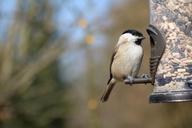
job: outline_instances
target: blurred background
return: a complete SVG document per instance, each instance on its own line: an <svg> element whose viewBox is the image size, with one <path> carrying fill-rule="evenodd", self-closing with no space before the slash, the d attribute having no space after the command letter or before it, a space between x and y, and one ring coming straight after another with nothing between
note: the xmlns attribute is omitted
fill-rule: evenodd
<svg viewBox="0 0 192 128"><path fill-rule="evenodd" d="M108 102L103 104L99 103L99 99L105 88L109 75L109 64L113 49L121 33L128 28L134 28L144 33L145 37L148 37L145 30L149 23L149 4L148 0L104 0L100 1L96 0L8 0L1 0L0 3L0 128L125 128L129 127L134 128L191 128L192 122L191 103L167 104L149 104L148 97L152 90L152 85L140 85L130 86L119 83L115 88ZM140 72L143 73L149 73L148 62L150 51L149 41L147 38L143 44L145 54Z"/></svg>

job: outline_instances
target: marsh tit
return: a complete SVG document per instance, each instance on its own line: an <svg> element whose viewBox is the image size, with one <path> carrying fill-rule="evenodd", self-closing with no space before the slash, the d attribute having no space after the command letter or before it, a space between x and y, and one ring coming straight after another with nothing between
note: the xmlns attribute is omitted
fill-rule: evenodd
<svg viewBox="0 0 192 128"><path fill-rule="evenodd" d="M130 80L128 81L133 81L134 78L137 77L141 64L143 56L143 49L141 45L142 40L145 39L145 38L142 33L139 32L135 30L126 30L128 31L124 31L119 38L118 43L117 43L113 54L111 59L110 68L110 77L108 81L106 89L101 98L101 102L103 102L107 101L112 90L117 81L123 81L126 79Z"/></svg>

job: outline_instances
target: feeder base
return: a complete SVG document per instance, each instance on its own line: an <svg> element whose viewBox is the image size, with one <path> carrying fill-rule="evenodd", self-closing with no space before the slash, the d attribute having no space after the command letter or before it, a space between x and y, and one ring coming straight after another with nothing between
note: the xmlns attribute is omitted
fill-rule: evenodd
<svg viewBox="0 0 192 128"><path fill-rule="evenodd" d="M179 102L183 102L192 101L192 91L172 91L170 92L154 92L150 95L149 99L151 104L152 103L170 103Z"/></svg>

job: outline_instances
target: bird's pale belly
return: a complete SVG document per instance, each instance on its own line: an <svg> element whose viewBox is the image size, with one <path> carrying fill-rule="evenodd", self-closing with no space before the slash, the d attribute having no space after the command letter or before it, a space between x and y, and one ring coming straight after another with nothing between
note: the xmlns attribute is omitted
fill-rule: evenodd
<svg viewBox="0 0 192 128"><path fill-rule="evenodd" d="M134 64L130 64L132 63L128 62L128 58L122 57L120 57L114 61L112 65L112 73L113 77L117 79L118 80L122 80L126 77L131 74L131 70Z"/></svg>
<svg viewBox="0 0 192 128"><path fill-rule="evenodd" d="M140 66L140 62L142 57L142 51L140 51L137 49L138 52L134 53L136 52L133 50L135 52L126 52L128 51L130 51L126 49L127 51L122 51L122 53L117 54L117 58L116 56L115 58L112 65L111 69L113 77L118 80L122 80L126 78L127 76L131 76L134 77L138 74L138 70Z"/></svg>

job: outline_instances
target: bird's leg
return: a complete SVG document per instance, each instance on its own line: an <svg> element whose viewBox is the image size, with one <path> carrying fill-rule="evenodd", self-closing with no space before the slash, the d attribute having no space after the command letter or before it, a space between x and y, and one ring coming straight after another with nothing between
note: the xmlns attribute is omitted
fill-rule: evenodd
<svg viewBox="0 0 192 128"><path fill-rule="evenodd" d="M129 80L130 85L132 85L134 80L134 78L133 77L128 75L127 78L128 82Z"/></svg>
<svg viewBox="0 0 192 128"><path fill-rule="evenodd" d="M124 82L126 84L132 85L135 84L144 84L151 83L152 79L148 74L143 74L140 76L134 76L136 77L129 76L125 77Z"/></svg>

